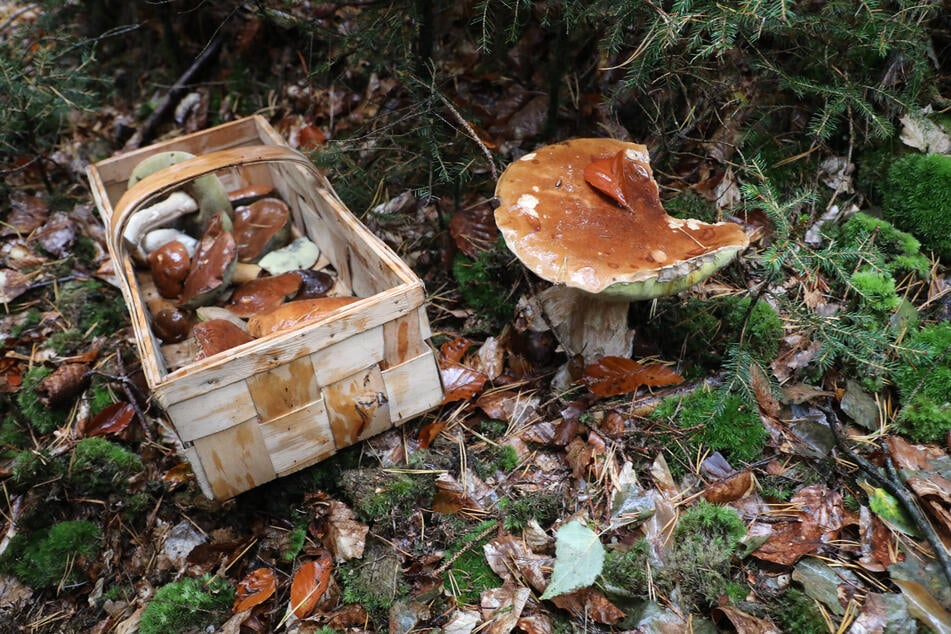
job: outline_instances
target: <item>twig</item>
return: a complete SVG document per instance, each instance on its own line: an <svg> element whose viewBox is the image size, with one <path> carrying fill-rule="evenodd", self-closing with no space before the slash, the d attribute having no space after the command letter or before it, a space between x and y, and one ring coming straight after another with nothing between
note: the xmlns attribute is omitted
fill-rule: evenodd
<svg viewBox="0 0 951 634"><path fill-rule="evenodd" d="M181 97L186 87L204 66L216 56L220 49L224 39L223 35L219 32L198 56L191 65L170 88L157 107L127 142L124 146L124 150L136 149L150 140L154 135L155 128L168 112Z"/></svg>
<svg viewBox="0 0 951 634"><path fill-rule="evenodd" d="M148 423L144 413L139 405L139 400L147 400L141 391L127 375L121 355L117 352L116 359L120 375L113 375L97 370L92 370L86 373L86 376L97 375L120 385L128 401L135 410L137 418L146 437L149 442L154 442L154 438L148 426Z"/></svg>
<svg viewBox="0 0 951 634"><path fill-rule="evenodd" d="M896 477L890 477L882 473L877 467L867 460L853 452L840 433L838 418L830 408L820 406L819 409L826 415L837 446L868 476L891 495L896 498L922 533L933 550L947 580L951 585L951 558L930 522L920 509L915 501L909 494L903 483ZM884 450L890 467L891 458L888 452Z"/></svg>

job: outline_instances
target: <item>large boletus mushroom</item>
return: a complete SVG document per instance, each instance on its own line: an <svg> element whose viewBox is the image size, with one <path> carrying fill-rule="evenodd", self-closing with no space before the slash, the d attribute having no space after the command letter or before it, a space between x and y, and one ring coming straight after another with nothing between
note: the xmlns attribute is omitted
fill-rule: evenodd
<svg viewBox="0 0 951 634"><path fill-rule="evenodd" d="M532 272L555 285L542 301L547 319L570 354L582 354L587 362L606 355L629 356L633 334L627 327L628 302L675 294L701 281L731 262L748 244L748 237L737 223L710 223L672 218L663 209L645 146L611 139L581 138L546 146L528 154L509 165L500 178L495 192L500 203L494 217L508 247Z"/></svg>

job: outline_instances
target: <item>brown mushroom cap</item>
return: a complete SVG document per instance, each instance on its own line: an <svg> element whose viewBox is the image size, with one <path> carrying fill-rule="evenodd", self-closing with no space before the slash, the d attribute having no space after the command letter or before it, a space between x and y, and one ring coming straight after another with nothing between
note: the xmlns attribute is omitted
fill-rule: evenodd
<svg viewBox="0 0 951 634"><path fill-rule="evenodd" d="M672 218L663 210L645 146L611 139L583 138L546 146L526 155L509 165L499 180L496 193L501 205L495 211L496 222L510 250L531 270L545 280L629 301L675 294L708 277L734 259L749 243L741 227L733 223L712 224Z"/></svg>

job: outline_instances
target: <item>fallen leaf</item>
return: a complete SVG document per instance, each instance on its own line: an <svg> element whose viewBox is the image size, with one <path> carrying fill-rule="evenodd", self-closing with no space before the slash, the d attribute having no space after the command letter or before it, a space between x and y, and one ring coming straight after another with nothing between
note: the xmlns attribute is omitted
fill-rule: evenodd
<svg viewBox="0 0 951 634"><path fill-rule="evenodd" d="M768 620L759 618L742 611L736 607L730 606L721 606L713 610L714 621L720 622L724 617L731 624L738 634L780 634L780 630Z"/></svg>
<svg viewBox="0 0 951 634"><path fill-rule="evenodd" d="M417 438L422 449L428 449L438 436L446 425L446 421L439 420L425 425L420 429Z"/></svg>
<svg viewBox="0 0 951 634"><path fill-rule="evenodd" d="M655 387L679 384L685 379L662 364L643 365L631 359L614 356L606 356L587 366L582 379L590 391L599 396L613 396L634 392L641 386Z"/></svg>
<svg viewBox="0 0 951 634"><path fill-rule="evenodd" d="M546 586L546 572L551 566L553 561L551 557L534 553L523 540L511 535L506 534L491 540L485 544L483 548L486 559L491 569L502 579L511 579L522 578L533 589L537 592L542 592Z"/></svg>
<svg viewBox="0 0 951 634"><path fill-rule="evenodd" d="M592 588L585 588L553 598L552 602L558 607L570 612L577 617L586 617L603 624L612 625L624 618L625 613L607 599L603 594Z"/></svg>
<svg viewBox="0 0 951 634"><path fill-rule="evenodd" d="M242 612L262 603L268 599L275 593L277 586L276 576L271 568L262 567L254 570L247 575L237 584L233 613Z"/></svg>
<svg viewBox="0 0 951 634"><path fill-rule="evenodd" d="M490 634L507 634L513 630L531 594L530 590L525 587L517 587L509 581L499 588L493 588L483 591L480 602L483 618L487 623L487 627L481 631Z"/></svg>
<svg viewBox="0 0 951 634"><path fill-rule="evenodd" d="M725 504L739 499L746 496L753 491L754 485L754 480L750 471L742 471L727 478L710 484L705 489L703 493L704 498L711 503L720 504Z"/></svg>
<svg viewBox="0 0 951 634"><path fill-rule="evenodd" d="M449 224L449 232L457 248L468 257L473 258L494 245L498 236L498 230L494 218L494 212L488 204L458 210L451 216Z"/></svg>
<svg viewBox="0 0 951 634"><path fill-rule="evenodd" d="M605 556L604 548L595 532L578 520L572 520L557 530L556 537L556 557L551 578L548 585L540 598L544 600L568 593L591 585L601 573Z"/></svg>
<svg viewBox="0 0 951 634"><path fill-rule="evenodd" d="M480 392L487 380L486 375L473 369L458 363L440 364L440 373L445 392L444 403L448 403L461 400L465 400L474 396Z"/></svg>
<svg viewBox="0 0 951 634"><path fill-rule="evenodd" d="M306 617L312 612L320 598L327 589L332 571L332 558L329 551L322 551L318 559L305 562L294 575L290 592L290 606L295 616L302 619Z"/></svg>
<svg viewBox="0 0 951 634"><path fill-rule="evenodd" d="M464 337L458 337L444 343L440 348L440 361L448 363L460 363L471 346L472 342Z"/></svg>
<svg viewBox="0 0 951 634"><path fill-rule="evenodd" d="M129 402L112 403L99 411L88 424L83 427L84 436L102 436L122 433L128 426L135 414L135 407Z"/></svg>
<svg viewBox="0 0 951 634"><path fill-rule="evenodd" d="M0 304L8 304L28 290L29 286L29 281L27 277L12 269L0 268Z"/></svg>
<svg viewBox="0 0 951 634"><path fill-rule="evenodd" d="M585 167L584 178L587 183L602 193L606 195L628 210L632 210L633 200L627 191L627 169L633 169L634 163L626 158L624 151L620 151L611 157L594 160ZM643 171L646 177L646 170L642 167L638 166Z"/></svg>
<svg viewBox="0 0 951 634"><path fill-rule="evenodd" d="M336 561L341 562L362 557L365 546L365 542L369 527L356 519L354 512L345 503L333 499L329 504L329 516L328 520L329 530L328 535L332 544Z"/></svg>

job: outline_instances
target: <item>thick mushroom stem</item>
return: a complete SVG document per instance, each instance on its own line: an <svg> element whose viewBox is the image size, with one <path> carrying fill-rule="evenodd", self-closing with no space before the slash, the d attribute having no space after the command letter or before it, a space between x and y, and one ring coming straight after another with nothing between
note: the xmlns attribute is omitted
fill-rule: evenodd
<svg viewBox="0 0 951 634"><path fill-rule="evenodd" d="M538 294L537 299L545 321L552 330L561 345L570 356L581 355L586 364L605 356L630 356L635 333L628 325L629 302L591 294L571 287L557 285L548 288Z"/></svg>

